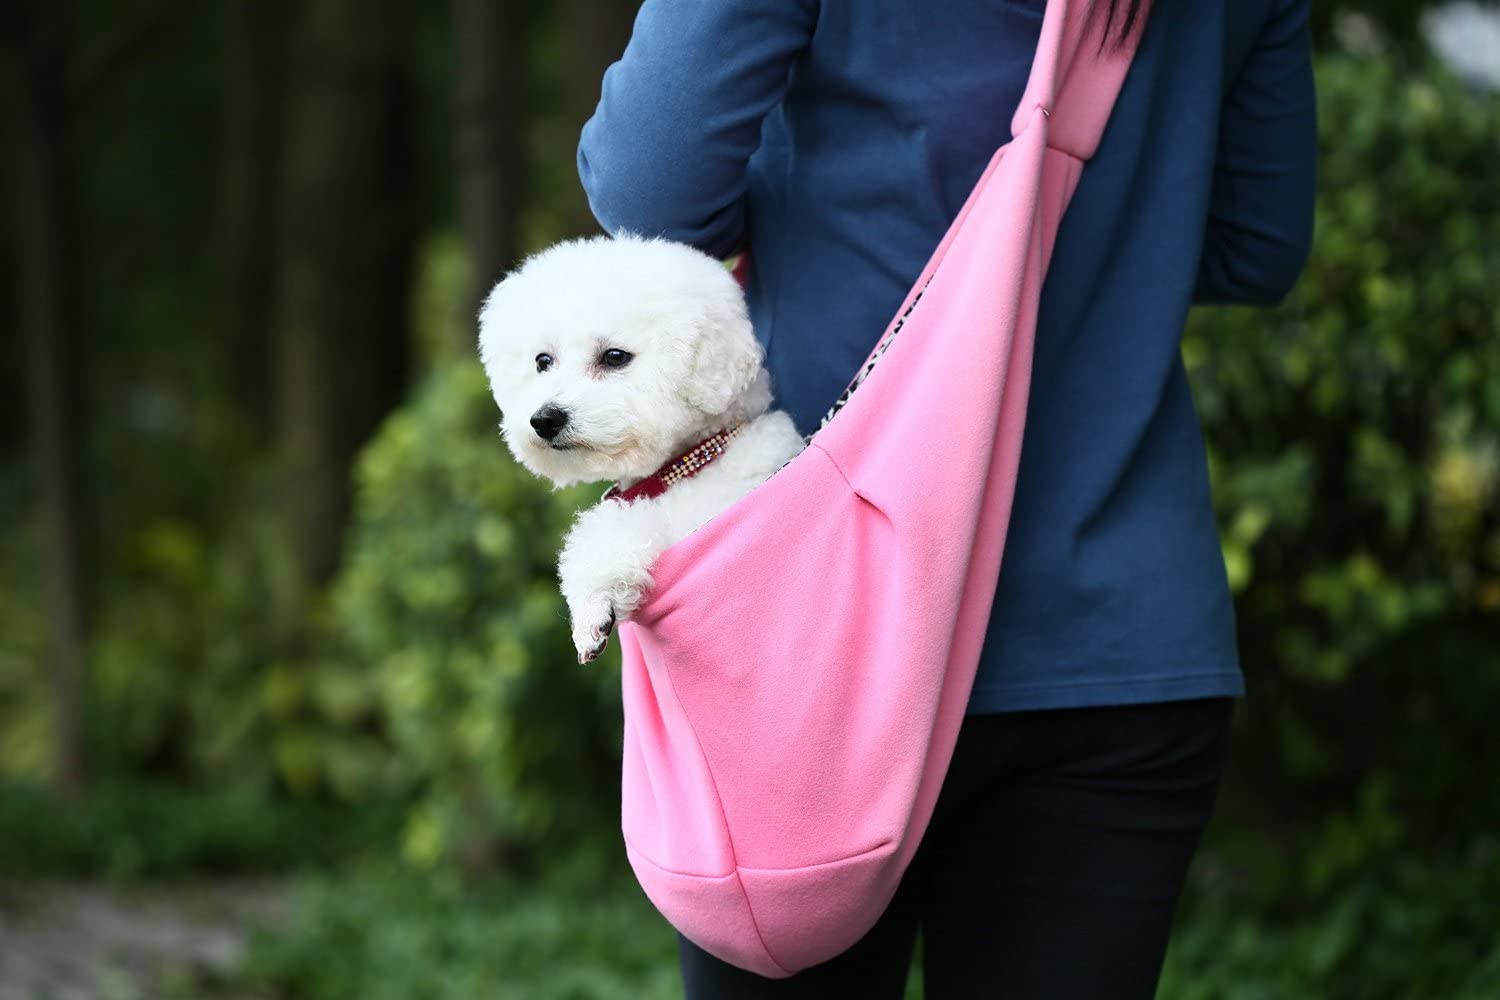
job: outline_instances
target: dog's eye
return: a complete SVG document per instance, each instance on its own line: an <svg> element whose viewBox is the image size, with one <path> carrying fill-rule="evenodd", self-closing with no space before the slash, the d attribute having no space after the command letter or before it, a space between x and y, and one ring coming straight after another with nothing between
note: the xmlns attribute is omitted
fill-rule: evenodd
<svg viewBox="0 0 1500 1000"><path fill-rule="evenodd" d="M612 348L604 351L600 358L600 362L606 367L613 368L622 368L632 360L633 355L621 349Z"/></svg>
<svg viewBox="0 0 1500 1000"><path fill-rule="evenodd" d="M550 368L553 364L553 359L551 355L546 353L539 353L535 359L537 372L544 372Z"/></svg>

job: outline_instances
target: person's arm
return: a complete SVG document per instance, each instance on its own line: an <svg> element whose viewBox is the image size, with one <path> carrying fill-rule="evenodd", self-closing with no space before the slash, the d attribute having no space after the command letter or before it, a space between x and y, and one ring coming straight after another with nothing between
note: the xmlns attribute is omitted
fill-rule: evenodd
<svg viewBox="0 0 1500 1000"><path fill-rule="evenodd" d="M744 238L746 164L759 145L762 120L784 95L793 62L810 37L817 19L817 0L644 0L627 50L605 75L598 109L582 131L578 152L578 171L593 213L606 232L628 231L686 242L720 258L737 251Z"/></svg>
<svg viewBox="0 0 1500 1000"><path fill-rule="evenodd" d="M1223 111L1208 223L1194 300L1199 303L1275 305L1291 290L1306 261L1311 246L1317 148L1315 91L1311 62L1307 0L1284 0L1264 27L1251 53L1232 85Z"/></svg>

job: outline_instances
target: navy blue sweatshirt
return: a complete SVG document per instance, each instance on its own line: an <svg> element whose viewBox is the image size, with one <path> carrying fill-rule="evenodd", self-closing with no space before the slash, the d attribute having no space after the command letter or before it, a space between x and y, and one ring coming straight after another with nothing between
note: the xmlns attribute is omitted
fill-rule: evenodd
<svg viewBox="0 0 1500 1000"><path fill-rule="evenodd" d="M1189 307L1196 302L1274 304L1288 292L1304 262L1311 236L1316 119L1305 0L1157 0L1099 151L1088 164L1063 224L1041 301L1026 435L1003 567L969 711L1000 711L1133 703L1242 693L1233 613L1211 505L1203 442L1178 346ZM583 131L577 164L594 212L604 227L685 241L721 257L750 246L749 305L781 405L807 433L841 391L891 317L1007 130L1027 78L1041 23L1042 0L644 0L628 49L605 76L599 109ZM963 413L932 413L935 429Z"/></svg>

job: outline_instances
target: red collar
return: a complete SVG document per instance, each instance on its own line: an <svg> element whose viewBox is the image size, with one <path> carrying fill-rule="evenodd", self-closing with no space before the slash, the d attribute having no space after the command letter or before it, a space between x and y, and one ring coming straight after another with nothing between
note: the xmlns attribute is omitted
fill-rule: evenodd
<svg viewBox="0 0 1500 1000"><path fill-rule="evenodd" d="M698 443L680 455L671 459L650 475L624 490L617 482L605 492L602 499L628 503L638 499L658 497L674 484L695 475L723 453L729 441L745 427L743 421L720 431Z"/></svg>

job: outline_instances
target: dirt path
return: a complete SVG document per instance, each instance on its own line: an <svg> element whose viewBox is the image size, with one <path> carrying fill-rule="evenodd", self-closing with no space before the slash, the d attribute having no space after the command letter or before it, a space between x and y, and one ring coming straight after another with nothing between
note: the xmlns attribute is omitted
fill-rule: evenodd
<svg viewBox="0 0 1500 1000"><path fill-rule="evenodd" d="M0 882L0 1000L151 1000L199 997L207 984L221 979L241 963L250 935L258 928L282 924L291 910L292 886L284 882L224 882L121 888L89 883Z"/></svg>

